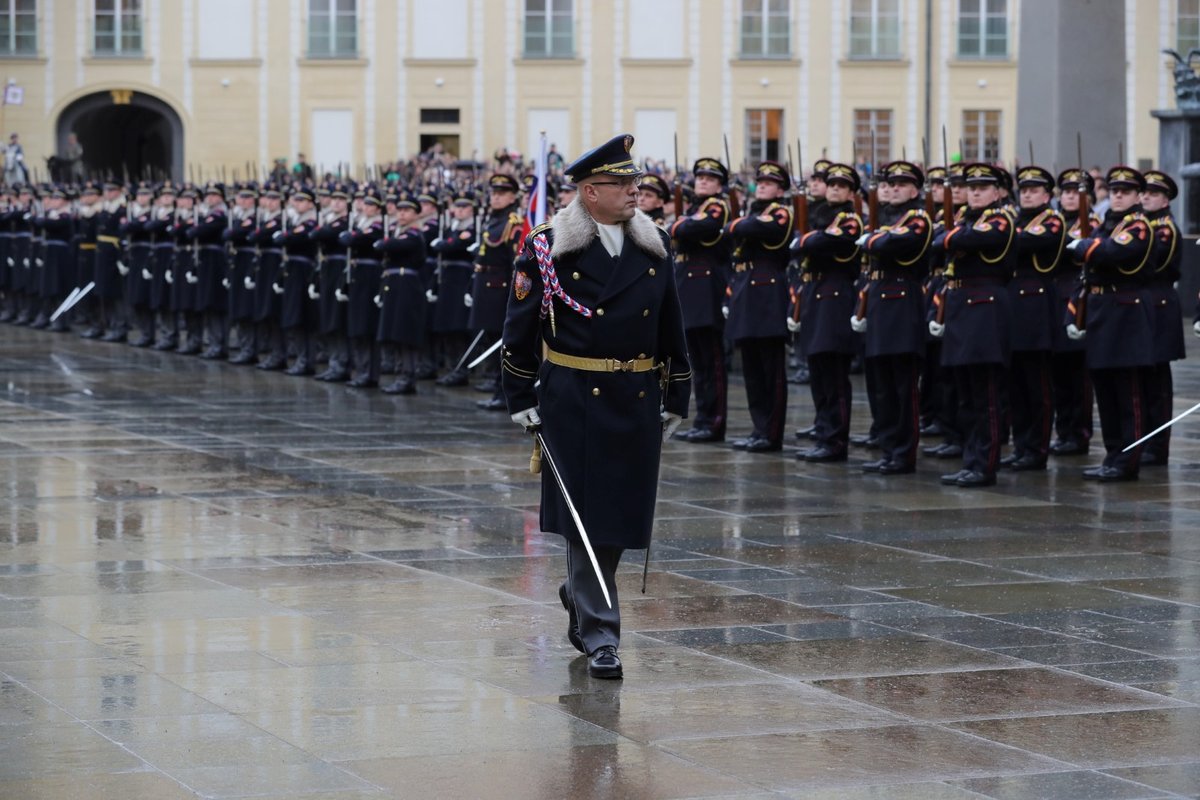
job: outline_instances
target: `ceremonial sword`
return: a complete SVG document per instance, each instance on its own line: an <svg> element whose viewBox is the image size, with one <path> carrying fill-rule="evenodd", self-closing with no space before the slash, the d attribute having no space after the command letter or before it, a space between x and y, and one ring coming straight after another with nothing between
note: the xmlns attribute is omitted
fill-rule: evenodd
<svg viewBox="0 0 1200 800"><path fill-rule="evenodd" d="M1185 417L1200 409L1200 404L1197 404L1169 421L1158 428L1129 445L1122 450L1123 453L1128 451L1140 445L1153 437L1162 431L1170 427Z"/></svg>
<svg viewBox="0 0 1200 800"><path fill-rule="evenodd" d="M472 369L479 365L500 348L503 342L503 338L499 339L479 356L468 365L468 369Z"/></svg>
<svg viewBox="0 0 1200 800"><path fill-rule="evenodd" d="M52 322L75 305L94 288L95 282L90 282L82 288L76 287L50 317L50 321Z"/></svg>
<svg viewBox="0 0 1200 800"><path fill-rule="evenodd" d="M456 372L461 369L463 364L477 345L485 332L481 329L477 335L458 362L454 370Z"/></svg>

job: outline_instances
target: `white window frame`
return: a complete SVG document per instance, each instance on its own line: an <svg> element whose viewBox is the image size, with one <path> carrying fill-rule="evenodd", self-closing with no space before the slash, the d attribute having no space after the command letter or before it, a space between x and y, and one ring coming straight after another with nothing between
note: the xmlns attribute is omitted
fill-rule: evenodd
<svg viewBox="0 0 1200 800"><path fill-rule="evenodd" d="M1176 25L1176 48L1182 55L1186 55L1191 49L1200 48L1200 0L1178 0L1177 4ZM1193 31L1185 40L1183 30L1185 20ZM1185 12L1185 4L1189 7Z"/></svg>
<svg viewBox="0 0 1200 800"><path fill-rule="evenodd" d="M892 108L871 108L869 109L854 109L853 116L855 151L860 155L865 155L871 166L872 176L876 175L879 169L892 160L893 137L895 129L895 114ZM871 148L873 130L875 134L874 149Z"/></svg>
<svg viewBox="0 0 1200 800"><path fill-rule="evenodd" d="M783 108L747 108L744 113L745 149L747 161L755 166L765 160L783 161L785 158L784 151L786 139L785 132L785 113ZM767 150L768 134L768 117L769 113L779 113L779 136L777 140L777 152L772 154ZM737 171L739 165L727 165L731 174Z"/></svg>
<svg viewBox="0 0 1200 800"><path fill-rule="evenodd" d="M1010 44L1010 31L1009 4L1008 0L958 0L958 26L956 32L958 58L973 60L1004 60L1009 58ZM988 41L987 26L989 19L1002 19L1004 23L1004 53L988 53L987 45ZM978 25L977 46L972 52L963 49L963 20L974 18ZM978 3L978 12L968 12L963 9L966 2Z"/></svg>
<svg viewBox="0 0 1200 800"><path fill-rule="evenodd" d="M902 17L901 4L902 0L890 0L894 5L894 12L882 13L879 5L886 0L850 0L850 19L848 51L849 59L898 59L901 55L900 45L902 37L901 23ZM869 27L869 45L865 51L856 51L853 24L855 19L867 19ZM880 20L888 17L895 18L896 30L894 41L886 42L881 41ZM869 7L866 13L856 10L864 5Z"/></svg>
<svg viewBox="0 0 1200 800"><path fill-rule="evenodd" d="M311 59L353 59L358 57L360 40L358 28L359 5L358 0L354 0L353 14L348 15L337 8L339 0L308 0L307 6L308 10L307 56ZM338 50L339 33L344 29L339 28L339 19L352 18L351 24L354 34L354 44L351 50ZM314 49L314 38L312 20L318 15L328 19L329 23L328 33L323 42L323 50Z"/></svg>
<svg viewBox="0 0 1200 800"><path fill-rule="evenodd" d="M962 156L966 162L998 163L1002 152L1001 139L1003 131L1003 112L999 109L967 109L962 112L963 149ZM989 134L988 127L989 115L994 115L994 149L989 149Z"/></svg>
<svg viewBox="0 0 1200 800"><path fill-rule="evenodd" d="M99 57L140 57L144 51L144 16L145 12L144 0L111 0L113 10L101 12L98 5L106 0L93 0L93 20L92 43L93 55ZM100 49L97 42L99 31L98 21L102 14L113 18L113 43L111 49ZM135 14L138 21L138 41L136 49L126 49L123 44L124 34L124 17ZM125 10L127 5L133 6L133 10Z"/></svg>
<svg viewBox="0 0 1200 800"><path fill-rule="evenodd" d="M529 0L525 0L522 21L522 47L523 57L527 59L567 59L575 57L575 0L541 0L544 4L542 11L532 11L529 6ZM554 19L564 17L568 19L571 34L569 47L563 50L555 50ZM531 36L529 32L529 19L540 17L543 25L543 33L537 38L538 48L530 48Z"/></svg>
<svg viewBox="0 0 1200 800"><path fill-rule="evenodd" d="M786 59L791 57L791 9L789 0L784 0L785 8L781 11L771 11L772 0L741 0L739 39L740 59ZM777 25L781 25L786 45L783 53L770 53L771 41L780 37L772 37L773 22ZM756 40L750 42L753 46L747 47L748 41L746 31L748 18L758 18L761 22L761 29Z"/></svg>
<svg viewBox="0 0 1200 800"><path fill-rule="evenodd" d="M36 0L32 2L33 7L32 11L20 11L17 7L18 0L0 0L0 16L7 17L9 28L7 40L0 42L0 56L9 57L29 57L36 56L38 51L38 32L37 21L38 9ZM34 29L32 45L32 49L20 50L17 46L18 42L17 23L21 17L32 17L34 21Z"/></svg>

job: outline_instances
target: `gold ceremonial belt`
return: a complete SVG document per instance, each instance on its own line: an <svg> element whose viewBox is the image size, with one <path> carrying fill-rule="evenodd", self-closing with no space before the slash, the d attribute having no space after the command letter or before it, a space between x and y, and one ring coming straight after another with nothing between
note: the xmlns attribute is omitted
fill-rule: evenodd
<svg viewBox="0 0 1200 800"><path fill-rule="evenodd" d="M619 372L646 372L655 368L655 362L653 358L644 358L625 361L607 358L592 358L573 356L547 349L544 356L553 364L583 371L612 373Z"/></svg>
<svg viewBox="0 0 1200 800"><path fill-rule="evenodd" d="M121 240L118 237L112 236L101 235L97 237L98 242L119 245Z"/></svg>

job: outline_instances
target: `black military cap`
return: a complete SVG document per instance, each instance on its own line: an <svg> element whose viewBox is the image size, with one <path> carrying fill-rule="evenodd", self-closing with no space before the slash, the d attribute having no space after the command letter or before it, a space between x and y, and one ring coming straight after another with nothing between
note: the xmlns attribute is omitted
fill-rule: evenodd
<svg viewBox="0 0 1200 800"><path fill-rule="evenodd" d="M1126 166L1117 166L1110 169L1106 176L1106 182L1109 188L1132 188L1142 192L1146 189L1146 181L1144 176L1134 168Z"/></svg>
<svg viewBox="0 0 1200 800"><path fill-rule="evenodd" d="M173 197L177 195L177 190L173 182L168 180L163 183L159 190L159 196L169 196Z"/></svg>
<svg viewBox="0 0 1200 800"><path fill-rule="evenodd" d="M64 187L55 184L48 192L48 196L52 198L67 199L67 193Z"/></svg>
<svg viewBox="0 0 1200 800"><path fill-rule="evenodd" d="M1089 173L1076 168L1068 168L1059 174L1057 180L1057 184L1060 190L1071 190L1078 191L1083 183L1089 196L1094 194L1094 177Z"/></svg>
<svg viewBox="0 0 1200 800"><path fill-rule="evenodd" d="M364 204L370 204L380 208L383 204L383 201L378 192L374 187L369 187L362 192L362 200Z"/></svg>
<svg viewBox="0 0 1200 800"><path fill-rule="evenodd" d="M330 197L335 198L349 200L352 195L352 189L348 184L341 182L336 182L331 186Z"/></svg>
<svg viewBox="0 0 1200 800"><path fill-rule="evenodd" d="M717 159L706 157L698 159L694 164L692 172L695 176L706 175L718 178L722 184L728 184L729 174L727 168Z"/></svg>
<svg viewBox="0 0 1200 800"><path fill-rule="evenodd" d="M386 201L398 208L408 208L412 210L419 210L421 202L424 202L424 195L415 195L409 192L403 191L395 191L387 196Z"/></svg>
<svg viewBox="0 0 1200 800"><path fill-rule="evenodd" d="M278 184L272 181L268 181L263 184L262 196L266 198L278 199L282 199L282 193Z"/></svg>
<svg viewBox="0 0 1200 800"><path fill-rule="evenodd" d="M94 181L88 180L80 187L80 196L99 194L100 192L100 187Z"/></svg>
<svg viewBox="0 0 1200 800"><path fill-rule="evenodd" d="M258 198L258 186L253 182L248 182L238 187L237 196L239 197Z"/></svg>
<svg viewBox="0 0 1200 800"><path fill-rule="evenodd" d="M825 178L826 183L830 183L839 182L850 186L852 190L857 192L861 187L861 179L858 172L853 166L845 164L831 162L826 169Z"/></svg>
<svg viewBox="0 0 1200 800"><path fill-rule="evenodd" d="M637 177L643 172L632 159L631 151L635 138L628 134L622 134L612 138L607 142L585 153L565 168L564 172L574 183L596 175L606 174L621 177Z"/></svg>
<svg viewBox="0 0 1200 800"><path fill-rule="evenodd" d="M965 165L961 163L956 163L947 167L947 176L946 181L952 186L961 186L965 184Z"/></svg>
<svg viewBox="0 0 1200 800"><path fill-rule="evenodd" d="M296 188L291 195L292 199L307 200L311 202L315 202L315 194L311 186L303 185Z"/></svg>
<svg viewBox="0 0 1200 800"><path fill-rule="evenodd" d="M1169 175L1157 170L1151 170L1144 173L1146 185L1145 191L1156 191L1164 193L1170 200L1174 200L1178 195L1178 188L1176 183Z"/></svg>
<svg viewBox="0 0 1200 800"><path fill-rule="evenodd" d="M136 194L141 195L143 194L154 195L154 186L148 181L144 181L139 181L136 187Z"/></svg>
<svg viewBox="0 0 1200 800"><path fill-rule="evenodd" d="M440 207L440 203L433 190L427 189L416 196L416 200L420 203L428 203Z"/></svg>
<svg viewBox="0 0 1200 800"><path fill-rule="evenodd" d="M194 184L186 183L180 192L179 197L183 198L198 199L198 192Z"/></svg>
<svg viewBox="0 0 1200 800"><path fill-rule="evenodd" d="M824 180L832 163L826 159L818 159L814 164L812 169L811 176L812 177Z"/></svg>
<svg viewBox="0 0 1200 800"><path fill-rule="evenodd" d="M493 174L489 180L489 186L493 192L511 192L515 194L520 191L520 186L516 179L508 174Z"/></svg>
<svg viewBox="0 0 1200 800"><path fill-rule="evenodd" d="M1053 189L1055 185L1055 180L1053 175L1048 171L1040 167L1032 166L1021 168L1017 175L1017 186L1021 188L1040 186L1049 191Z"/></svg>
<svg viewBox="0 0 1200 800"><path fill-rule="evenodd" d="M985 185L990 184L999 187L1005 184L1004 171L1000 168L990 164L978 162L965 165L963 169L964 180L967 185Z"/></svg>
<svg viewBox="0 0 1200 800"><path fill-rule="evenodd" d="M223 183L219 182L210 182L205 186L204 195L206 196L215 194L225 198L225 187Z"/></svg>
<svg viewBox="0 0 1200 800"><path fill-rule="evenodd" d="M653 192L658 195L665 201L669 200L672 193L671 189L663 178L656 174L647 174L642 176L637 187L641 190L647 190Z"/></svg>
<svg viewBox="0 0 1200 800"><path fill-rule="evenodd" d="M899 160L885 165L881 171L881 178L888 183L909 182L919 187L924 184L924 174L918 166L910 162Z"/></svg>
<svg viewBox="0 0 1200 800"><path fill-rule="evenodd" d="M123 189L123 185L113 179L106 179L103 184L103 190L107 191L110 190L118 190Z"/></svg>
<svg viewBox="0 0 1200 800"><path fill-rule="evenodd" d="M926 173L927 182L931 185L944 184L946 180L946 171L945 167L939 166L935 166L928 169Z"/></svg>
<svg viewBox="0 0 1200 800"><path fill-rule="evenodd" d="M475 198L474 193L468 190L456 192L453 201L453 205L458 206L473 206L475 202Z"/></svg>
<svg viewBox="0 0 1200 800"><path fill-rule="evenodd" d="M772 181L785 188L791 187L791 178L788 169L783 165L774 161L763 161L758 167L756 171L755 178L756 182L767 181Z"/></svg>

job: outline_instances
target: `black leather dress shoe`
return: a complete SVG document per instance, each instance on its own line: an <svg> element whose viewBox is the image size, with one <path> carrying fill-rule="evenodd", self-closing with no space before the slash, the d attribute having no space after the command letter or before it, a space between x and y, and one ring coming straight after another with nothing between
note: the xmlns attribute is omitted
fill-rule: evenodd
<svg viewBox="0 0 1200 800"><path fill-rule="evenodd" d="M725 437L723 432L719 433L709 428L693 428L688 434L685 441L696 443L706 443L723 442Z"/></svg>
<svg viewBox="0 0 1200 800"><path fill-rule="evenodd" d="M798 430L794 432L794 437L799 440L812 439L815 435L817 426L813 425L807 428Z"/></svg>
<svg viewBox="0 0 1200 800"><path fill-rule="evenodd" d="M1010 469L1016 472L1045 470L1047 463L1045 458L1034 454L1027 454L1008 465Z"/></svg>
<svg viewBox="0 0 1200 800"><path fill-rule="evenodd" d="M392 383L382 388L383 393L391 395L410 395L415 394L417 390L414 381L406 377L402 377L397 379Z"/></svg>
<svg viewBox="0 0 1200 800"><path fill-rule="evenodd" d="M810 370L806 367L800 367L788 380L789 383L800 385L808 385L811 381Z"/></svg>
<svg viewBox="0 0 1200 800"><path fill-rule="evenodd" d="M478 392L487 393L494 393L499 390L500 386L499 381L492 379L494 380L488 380L475 384L473 388Z"/></svg>
<svg viewBox="0 0 1200 800"><path fill-rule="evenodd" d="M951 474L945 474L940 477L940 482L944 485L956 485L960 477L970 471L963 469Z"/></svg>
<svg viewBox="0 0 1200 800"><path fill-rule="evenodd" d="M448 387L458 387L467 385L468 381L469 375L465 370L452 370L452 371L436 379L435 383L441 386Z"/></svg>
<svg viewBox="0 0 1200 800"><path fill-rule="evenodd" d="M1134 472L1123 471L1114 467L1103 467L1098 476L1098 480L1102 483L1129 482L1138 480L1138 474Z"/></svg>
<svg viewBox="0 0 1200 800"><path fill-rule="evenodd" d="M235 365L246 365L254 363L256 361L256 357L254 353L245 351L242 351L229 358L229 363Z"/></svg>
<svg viewBox="0 0 1200 800"><path fill-rule="evenodd" d="M86 339L98 339L104 334L99 328L91 327L80 333L80 337ZM6 320L0 320L1 321L8 321Z"/></svg>
<svg viewBox="0 0 1200 800"><path fill-rule="evenodd" d="M614 646L607 645L599 648L589 656L588 672L591 677L603 679L619 679L623 678L622 664Z"/></svg>
<svg viewBox="0 0 1200 800"><path fill-rule="evenodd" d="M178 342L171 339L164 339L154 343L152 350L163 352L176 350L178 346Z"/></svg>
<svg viewBox="0 0 1200 800"><path fill-rule="evenodd" d="M226 358L227 354L225 350L221 348L211 348L200 354L200 358L206 360L223 360Z"/></svg>
<svg viewBox="0 0 1200 800"><path fill-rule="evenodd" d="M996 477L994 473L984 473L976 471L965 470L959 477L956 482L957 486L965 488L975 488L991 486L996 483Z"/></svg>
<svg viewBox="0 0 1200 800"><path fill-rule="evenodd" d="M569 618L567 636L570 643L581 653L586 653L586 651L578 630L578 624L576 610L567 593L566 583L560 585L559 590L559 597L564 609L569 613Z"/></svg>
<svg viewBox="0 0 1200 800"><path fill-rule="evenodd" d="M1072 441L1064 441L1058 440L1051 444L1049 450L1052 455L1059 456L1065 456L1086 455L1090 447L1080 442Z"/></svg>
<svg viewBox="0 0 1200 800"><path fill-rule="evenodd" d="M744 449L748 452L755 453L777 452L782 449L782 442L773 442L765 438L760 437L751 439Z"/></svg>
<svg viewBox="0 0 1200 800"><path fill-rule="evenodd" d="M477 407L483 410L496 411L503 411L507 410L505 399L494 397L476 402Z"/></svg>
<svg viewBox="0 0 1200 800"><path fill-rule="evenodd" d="M1004 467L1010 467L1022 457L1019 453L1014 452L999 459L999 466Z"/></svg>
<svg viewBox="0 0 1200 800"><path fill-rule="evenodd" d="M190 346L180 345L176 351L177 354L190 356L193 355L199 355L201 351L199 346Z"/></svg>
<svg viewBox="0 0 1200 800"><path fill-rule="evenodd" d="M100 337L102 342L121 342L125 340L126 334L121 331L113 330L107 332Z"/></svg>
<svg viewBox="0 0 1200 800"><path fill-rule="evenodd" d="M920 434L923 436L927 436L931 437L944 435L946 430L942 423L936 420L934 420L920 428Z"/></svg>
<svg viewBox="0 0 1200 800"><path fill-rule="evenodd" d="M293 366L285 370L285 374L292 376L310 376L314 375L315 371L311 366L303 362L297 361Z"/></svg>
<svg viewBox="0 0 1200 800"><path fill-rule="evenodd" d="M268 359L258 364L256 368L266 371L281 371L287 368L287 363L285 359L274 357L269 357Z"/></svg>
<svg viewBox="0 0 1200 800"><path fill-rule="evenodd" d="M1144 452L1138 462L1140 467L1155 466L1167 466L1167 459L1156 453Z"/></svg>
<svg viewBox="0 0 1200 800"><path fill-rule="evenodd" d="M857 436L850 436L849 443L856 446L867 446L867 445L871 438L869 435L855 435Z"/></svg>
<svg viewBox="0 0 1200 800"><path fill-rule="evenodd" d="M915 464L901 461L891 460L880 467L878 471L881 475L891 475L910 474L916 471Z"/></svg>
<svg viewBox="0 0 1200 800"><path fill-rule="evenodd" d="M935 445L926 446L921 448L922 453L926 456L932 457L936 457L938 452L947 444L943 442Z"/></svg>
<svg viewBox="0 0 1200 800"><path fill-rule="evenodd" d="M824 447L817 447L807 451L804 451L803 460L809 463L827 463L842 462L847 460L848 456L845 450L836 450L832 448Z"/></svg>
<svg viewBox="0 0 1200 800"><path fill-rule="evenodd" d="M352 388L361 389L370 389L378 387L378 381L365 376L352 379L347 385Z"/></svg>
<svg viewBox="0 0 1200 800"><path fill-rule="evenodd" d="M350 373L343 369L330 369L316 377L319 381L334 383L341 383L350 380Z"/></svg>
<svg viewBox="0 0 1200 800"><path fill-rule="evenodd" d="M884 465L888 463L888 459L878 459L878 460L866 462L862 466L862 470L865 472L869 472L878 473Z"/></svg>
<svg viewBox="0 0 1200 800"><path fill-rule="evenodd" d="M140 337L136 339L128 342L129 346L136 348L148 348L153 344L153 340L148 337Z"/></svg>
<svg viewBox="0 0 1200 800"><path fill-rule="evenodd" d="M733 440L730 444L733 449L741 450L745 450L753 440L754 437L744 437Z"/></svg>
<svg viewBox="0 0 1200 800"><path fill-rule="evenodd" d="M939 448L935 455L936 458L943 459L949 459L960 458L963 453L963 449L961 445L956 444L946 443Z"/></svg>
<svg viewBox="0 0 1200 800"><path fill-rule="evenodd" d="M1097 466L1090 467L1083 470L1081 474L1082 478L1086 480L1098 480L1102 472L1105 468L1102 464Z"/></svg>
<svg viewBox="0 0 1200 800"><path fill-rule="evenodd" d="M431 364L427 363L423 363L416 368L414 372L414 378L417 380L427 380L434 379L437 375L437 369Z"/></svg>

